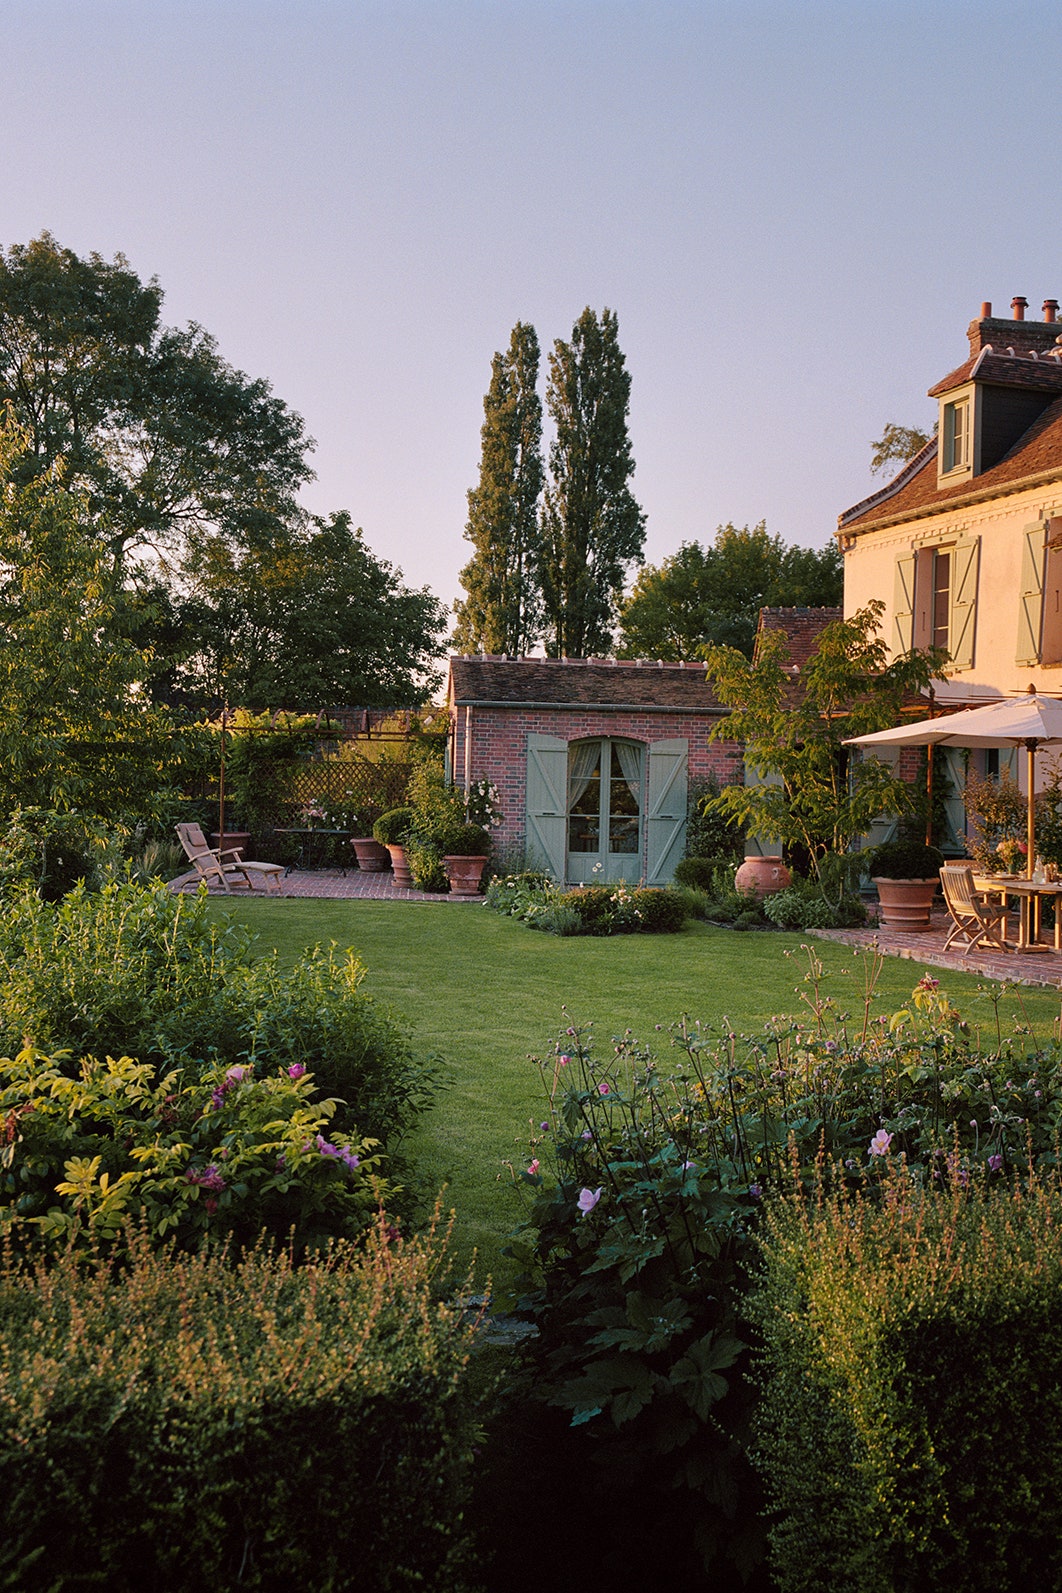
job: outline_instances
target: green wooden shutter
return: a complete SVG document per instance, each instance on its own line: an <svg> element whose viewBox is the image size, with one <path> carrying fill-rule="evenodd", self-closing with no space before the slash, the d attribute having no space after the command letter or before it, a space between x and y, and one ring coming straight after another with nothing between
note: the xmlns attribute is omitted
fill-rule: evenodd
<svg viewBox="0 0 1062 1593"><path fill-rule="evenodd" d="M557 737L541 733L529 733L527 746L526 825L526 851L528 866L547 870L560 883L565 878L568 750L566 742Z"/></svg>
<svg viewBox="0 0 1062 1593"><path fill-rule="evenodd" d="M1019 597L1019 612L1016 662L1020 664L1034 664L1040 661L1045 529L1041 522L1023 529L1022 566Z"/></svg>
<svg viewBox="0 0 1062 1593"><path fill-rule="evenodd" d="M957 543L952 552L949 634L949 648L952 668L967 669L973 667L975 642L980 538L971 538Z"/></svg>
<svg viewBox="0 0 1062 1593"><path fill-rule="evenodd" d="M894 591L894 611L893 652L899 656L910 651L914 642L915 571L916 559L914 553L897 558Z"/></svg>
<svg viewBox="0 0 1062 1593"><path fill-rule="evenodd" d="M686 835L689 743L686 739L671 739L650 744L648 759L647 861L646 882L650 885L665 884L673 878L675 866L684 854Z"/></svg>

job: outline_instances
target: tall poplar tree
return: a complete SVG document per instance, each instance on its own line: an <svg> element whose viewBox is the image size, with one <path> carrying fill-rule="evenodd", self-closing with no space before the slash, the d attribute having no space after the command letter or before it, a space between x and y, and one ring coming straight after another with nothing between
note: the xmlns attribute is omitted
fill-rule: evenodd
<svg viewBox="0 0 1062 1593"><path fill-rule="evenodd" d="M542 406L537 392L540 352L535 327L519 321L513 329L508 352L493 355L491 382L484 401L479 485L468 492L469 513L465 535L476 551L459 576L468 596L454 606L458 617L453 644L464 654L481 651L519 657L530 651L541 635L542 613L535 558L538 529L538 505L544 477L541 443Z"/></svg>
<svg viewBox="0 0 1062 1593"><path fill-rule="evenodd" d="M635 469L628 432L630 379L619 344L617 315L606 307L600 318L588 306L575 324L570 343L557 339L550 360L547 407L556 429L550 452L551 478L540 519L539 570L547 624L547 651L555 657L607 654L612 648L612 630L628 568L643 558L645 517L627 485Z"/></svg>

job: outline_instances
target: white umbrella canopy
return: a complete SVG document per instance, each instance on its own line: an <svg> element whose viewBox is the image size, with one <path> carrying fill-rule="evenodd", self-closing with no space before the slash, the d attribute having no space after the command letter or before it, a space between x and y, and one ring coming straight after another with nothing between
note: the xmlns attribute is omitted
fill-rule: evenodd
<svg viewBox="0 0 1062 1593"><path fill-rule="evenodd" d="M1027 749L1027 844L1026 873L1031 879L1035 855L1035 753L1040 745L1062 745L1062 702L1043 695L1030 685L1026 693L973 708L851 739L847 744L865 747L915 745L948 745L967 748L988 748L1013 745Z"/></svg>

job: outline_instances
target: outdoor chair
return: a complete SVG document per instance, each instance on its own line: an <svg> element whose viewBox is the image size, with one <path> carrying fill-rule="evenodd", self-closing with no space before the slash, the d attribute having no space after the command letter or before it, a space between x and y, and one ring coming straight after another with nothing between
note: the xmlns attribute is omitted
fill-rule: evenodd
<svg viewBox="0 0 1062 1593"><path fill-rule="evenodd" d="M962 949L964 956L977 945L990 943L999 949L1011 951L1004 937L1006 905L994 905L976 891L972 869L966 863L943 864L939 872L946 906L952 920L952 928L945 942L944 950L948 949L957 937L964 936L968 944Z"/></svg>
<svg viewBox="0 0 1062 1593"><path fill-rule="evenodd" d="M231 894L231 883L242 882L252 891L256 889L256 880L263 882L263 888L282 895L281 880L284 870L282 865L243 859L240 848L215 849L210 847L199 824L186 823L176 825L176 831L183 849L199 875L209 885L215 879L225 892Z"/></svg>

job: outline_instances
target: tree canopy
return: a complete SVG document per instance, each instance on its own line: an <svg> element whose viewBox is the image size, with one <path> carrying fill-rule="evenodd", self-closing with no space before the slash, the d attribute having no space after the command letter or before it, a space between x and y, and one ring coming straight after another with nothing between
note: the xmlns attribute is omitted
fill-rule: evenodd
<svg viewBox="0 0 1062 1593"><path fill-rule="evenodd" d="M490 386L484 400L479 484L468 492L469 515L465 534L476 553L459 575L468 596L456 605L458 620L452 642L459 651L497 653L518 657L530 651L541 635L541 596L534 562L538 533L538 505L544 478L541 444L542 404L537 392L540 352L535 327L518 321L512 333L508 352L494 354Z"/></svg>
<svg viewBox="0 0 1062 1593"><path fill-rule="evenodd" d="M734 648L712 647L707 654L707 674L720 701L731 710L711 736L744 743L745 761L761 782L727 787L716 800L717 808L745 827L748 833L804 848L821 876L825 856L843 857L855 838L865 833L877 817L907 812L911 802L909 790L880 759L850 760L846 740L895 725L906 696L925 688L947 661L941 650L915 650L894 659L879 632L884 603L875 600L846 620L827 625L796 684L787 670L788 650L782 633L767 632L754 663Z"/></svg>
<svg viewBox="0 0 1062 1593"><path fill-rule="evenodd" d="M701 659L712 646L730 646L751 657L760 607L769 606L830 607L841 603L843 586L842 556L833 540L821 551L785 544L780 536L769 534L763 521L752 527L719 526L712 546L690 541L658 566L644 565L621 609L619 656L658 658L671 661Z"/></svg>
<svg viewBox="0 0 1062 1593"><path fill-rule="evenodd" d="M578 657L611 652L613 627L626 573L643 552L645 518L628 485L635 468L628 431L630 379L618 341L618 320L607 307L600 317L587 306L575 324L570 342L556 341L550 357L547 408L556 430L550 449L550 479L540 520L538 566L546 619L546 645L549 655Z"/></svg>
<svg viewBox="0 0 1062 1593"><path fill-rule="evenodd" d="M298 515L296 492L313 475L306 458L311 445L301 418L272 395L268 382L250 379L223 360L212 337L194 322L181 330L160 325L163 292L155 279L143 284L120 253L111 263L94 253L84 260L45 233L31 243L0 250L0 402L9 402L28 439L17 465L22 480L45 472L58 458L65 460L64 485L83 494L83 513L105 549L113 581L122 579L132 558L148 549L179 556L205 534L215 534L239 545Z"/></svg>
<svg viewBox="0 0 1062 1593"><path fill-rule="evenodd" d="M924 447L936 430L935 425L931 434L917 427L905 427L892 422L886 423L881 437L872 443L871 474L879 474L891 466L902 466L910 460Z"/></svg>

